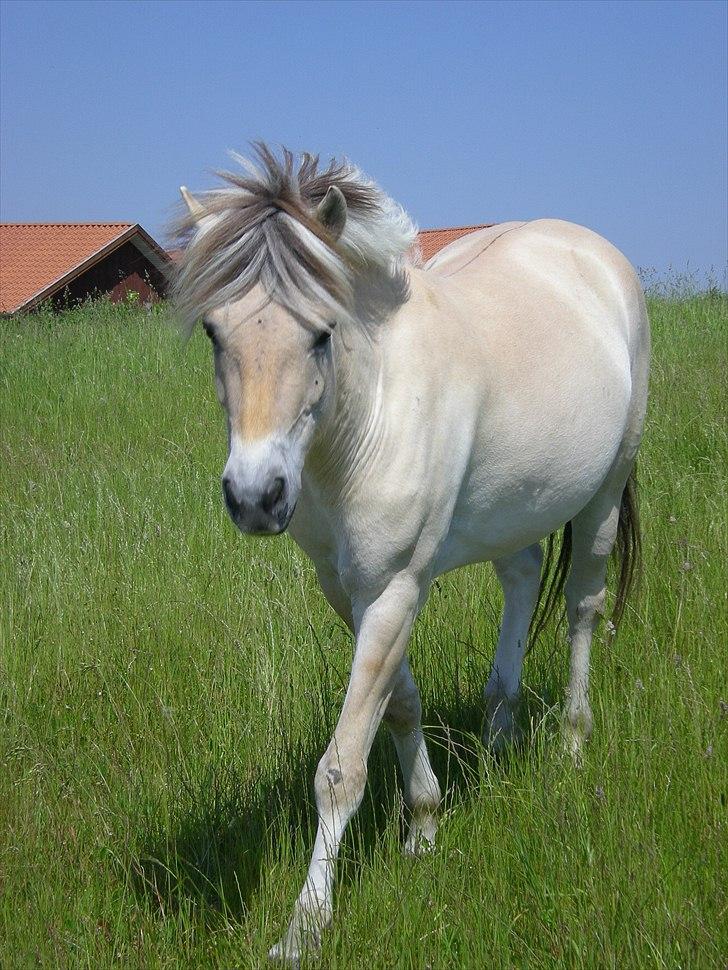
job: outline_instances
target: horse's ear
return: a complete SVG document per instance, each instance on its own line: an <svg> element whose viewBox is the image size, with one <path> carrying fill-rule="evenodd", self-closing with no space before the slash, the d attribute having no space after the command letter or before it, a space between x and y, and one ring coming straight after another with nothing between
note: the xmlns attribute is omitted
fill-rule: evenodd
<svg viewBox="0 0 728 970"><path fill-rule="evenodd" d="M190 214L194 219L198 220L204 216L204 208L189 191L185 186L180 186L180 193L189 210Z"/></svg>
<svg viewBox="0 0 728 970"><path fill-rule="evenodd" d="M338 187L331 185L328 189L323 199L319 204L316 211L316 218L336 241L341 236L346 222L347 214L347 205L344 195Z"/></svg>

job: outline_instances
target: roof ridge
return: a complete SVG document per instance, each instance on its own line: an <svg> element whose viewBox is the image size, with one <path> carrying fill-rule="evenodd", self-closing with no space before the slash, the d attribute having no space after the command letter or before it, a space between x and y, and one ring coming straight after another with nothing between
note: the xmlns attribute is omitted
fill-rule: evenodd
<svg viewBox="0 0 728 970"><path fill-rule="evenodd" d="M424 229L420 228L417 232L421 233L442 232L457 231L467 229L490 228L492 223L486 224L474 224L455 226L450 226L430 228Z"/></svg>
<svg viewBox="0 0 728 970"><path fill-rule="evenodd" d="M106 227L132 227L140 224L135 222L121 221L73 222L8 222L2 221L0 225L5 228L20 227L72 227L77 228L105 226Z"/></svg>

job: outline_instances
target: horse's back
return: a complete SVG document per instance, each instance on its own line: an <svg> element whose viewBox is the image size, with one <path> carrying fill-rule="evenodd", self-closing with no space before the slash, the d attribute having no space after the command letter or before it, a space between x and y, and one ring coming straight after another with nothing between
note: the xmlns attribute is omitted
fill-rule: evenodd
<svg viewBox="0 0 728 970"><path fill-rule="evenodd" d="M454 276L482 253L503 234L526 224L523 222L505 222L470 232L444 247L427 261L424 266L425 270L439 276L445 277Z"/></svg>
<svg viewBox="0 0 728 970"><path fill-rule="evenodd" d="M552 306L563 306L567 316L573 308L579 317L600 322L602 327L619 331L629 347L631 357L639 350L641 331L648 328L642 288L635 270L625 256L612 244L597 233L580 225L557 219L541 219L528 222L507 222L468 234L441 250L423 267L432 280L452 285L466 296L470 293L484 306L493 301L500 302L501 294L517 295L516 303L529 315L529 303L547 310Z"/></svg>

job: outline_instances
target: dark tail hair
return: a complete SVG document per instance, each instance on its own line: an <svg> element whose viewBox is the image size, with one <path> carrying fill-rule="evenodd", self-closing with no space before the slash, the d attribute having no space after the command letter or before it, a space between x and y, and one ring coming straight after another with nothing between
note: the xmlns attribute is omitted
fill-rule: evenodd
<svg viewBox="0 0 728 970"><path fill-rule="evenodd" d="M615 603L612 615L612 622L618 628L630 593L640 578L642 558L641 536L639 514L637 480L637 467L635 462L622 494L615 551L619 564L619 575Z"/></svg>
<svg viewBox="0 0 728 970"><path fill-rule="evenodd" d="M615 601L611 621L618 627L628 598L639 576L641 565L641 540L637 494L636 462L625 485L621 499L617 533L613 554L618 562L619 575ZM570 569L572 556L572 522L567 522L563 528L560 545L556 551L559 532L552 533L546 538L539 590L529 632L529 640L531 647L553 616L557 613ZM563 618L562 613L559 617L559 626Z"/></svg>

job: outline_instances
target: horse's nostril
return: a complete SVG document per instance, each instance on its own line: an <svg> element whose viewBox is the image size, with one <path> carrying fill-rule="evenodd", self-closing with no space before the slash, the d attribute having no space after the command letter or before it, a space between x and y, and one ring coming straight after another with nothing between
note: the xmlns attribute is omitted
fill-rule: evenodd
<svg viewBox="0 0 728 970"><path fill-rule="evenodd" d="M285 480L281 477L276 477L268 488L264 493L261 499L261 506L264 512L270 514L281 499L283 495L285 487Z"/></svg>
<svg viewBox="0 0 728 970"><path fill-rule="evenodd" d="M223 495L226 503L231 510L234 510L238 505L232 486L232 482L230 478L225 475L222 480Z"/></svg>

